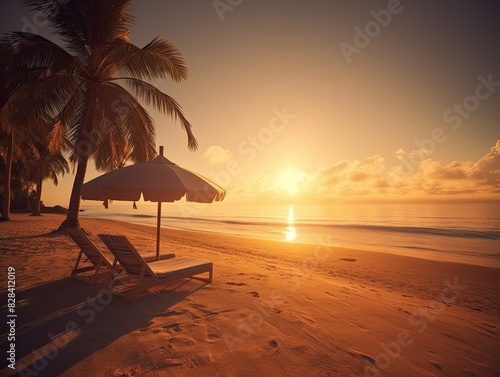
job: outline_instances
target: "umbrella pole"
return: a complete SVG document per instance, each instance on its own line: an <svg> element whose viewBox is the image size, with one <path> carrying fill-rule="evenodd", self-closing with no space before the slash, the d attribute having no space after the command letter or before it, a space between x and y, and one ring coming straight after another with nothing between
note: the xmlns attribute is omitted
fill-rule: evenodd
<svg viewBox="0 0 500 377"><path fill-rule="evenodd" d="M160 244L160 239L161 219L161 202L158 202L157 215L157 235L156 254L156 260L159 260Z"/></svg>

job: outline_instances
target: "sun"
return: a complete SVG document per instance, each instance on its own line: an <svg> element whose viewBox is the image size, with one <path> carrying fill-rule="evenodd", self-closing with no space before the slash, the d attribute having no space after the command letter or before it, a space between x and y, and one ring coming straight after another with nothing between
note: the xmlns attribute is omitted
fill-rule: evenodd
<svg viewBox="0 0 500 377"><path fill-rule="evenodd" d="M300 188L300 184L304 181L305 177L305 173L301 172L293 167L287 167L282 170L277 176L276 185L279 191L283 191L287 192L291 195L297 194Z"/></svg>

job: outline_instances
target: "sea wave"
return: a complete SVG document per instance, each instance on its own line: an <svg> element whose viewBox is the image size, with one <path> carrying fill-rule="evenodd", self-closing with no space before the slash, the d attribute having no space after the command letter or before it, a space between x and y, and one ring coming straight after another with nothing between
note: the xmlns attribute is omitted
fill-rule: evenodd
<svg viewBox="0 0 500 377"><path fill-rule="evenodd" d="M349 248L399 253L416 256L423 255L427 257L433 256L452 261L458 260L455 256L480 258L473 262L483 265L500 267L500 251L498 247L500 238L500 219L496 214L497 210L488 206L463 206L458 209L454 207L432 206L418 211L413 207L390 207L391 211L374 211L372 207L350 207L341 212L337 207L331 211L318 212L296 209L296 216L287 206L273 212L269 210L235 210L230 213L221 212L204 215L185 216L165 211L160 224L164 227L229 234L241 236L311 244L327 244ZM154 207L143 208L146 213L138 213L130 208L116 208L113 212L98 208L82 212L81 217L95 217L156 226L157 215ZM278 213L284 216L277 217L272 213Z"/></svg>
<svg viewBox="0 0 500 377"><path fill-rule="evenodd" d="M445 228L433 227L389 225L361 224L340 224L320 222L316 221L312 222L295 222L291 223L287 222L258 220L238 220L212 219L193 217L188 218L180 216L179 217L165 216L165 220L194 222L217 225L223 224L254 227L281 227L291 225L305 229L315 227L320 228L343 229L366 230L371 231L405 233L414 235L417 234L451 237L485 239L494 240L500 240L500 231L496 230L463 229L459 228ZM145 217L148 215L134 215L134 217ZM149 216L154 218L156 216Z"/></svg>

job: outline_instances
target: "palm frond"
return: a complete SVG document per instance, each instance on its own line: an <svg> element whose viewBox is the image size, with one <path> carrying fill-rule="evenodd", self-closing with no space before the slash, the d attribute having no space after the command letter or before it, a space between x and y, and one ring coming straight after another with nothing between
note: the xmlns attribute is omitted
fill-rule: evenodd
<svg viewBox="0 0 500 377"><path fill-rule="evenodd" d="M126 143L130 152L130 158L135 162L144 162L154 157L155 153L155 130L153 120L148 113L132 95L124 88L117 84L109 82L99 88L99 105L102 109L103 118L98 121L99 129L100 141L107 137L112 138L124 138L125 142L120 143L122 146ZM114 155L124 159L121 149Z"/></svg>
<svg viewBox="0 0 500 377"><path fill-rule="evenodd" d="M46 139L47 147L50 153L56 153L61 150L65 151L69 149L70 144L65 135L66 134L65 130L65 126L63 122L59 121L55 121L53 125L49 129Z"/></svg>
<svg viewBox="0 0 500 377"><path fill-rule="evenodd" d="M124 106L114 98L110 107L107 100L105 90L103 94L102 88L99 88L98 100L95 115L94 124L98 126L94 128L93 138L96 145L95 148L94 159L96 167L100 170L109 171L113 170L119 167L126 155L130 154L130 147L128 143L124 125L125 118L120 112L120 108ZM125 109L125 112L127 113L131 110Z"/></svg>
<svg viewBox="0 0 500 377"><path fill-rule="evenodd" d="M93 103L94 101L91 87L92 83L87 86L84 86L83 91L77 96L81 96L80 101L75 101L75 106L68 105L65 110L61 115L61 122L63 123L66 130L66 137L71 146L70 161L73 165L84 155L90 156L94 153L92 139L95 126L91 118L90 120L91 124L87 124L87 116L94 113L96 108L96 103ZM91 126L91 130L87 128Z"/></svg>
<svg viewBox="0 0 500 377"><path fill-rule="evenodd" d="M106 73L106 78L115 73L146 80L163 79L169 77L175 81L179 82L187 78L187 67L185 59L177 48L171 43L158 37L153 39L150 43L141 49L133 44L117 41L110 43L108 54L102 59L101 70Z"/></svg>
<svg viewBox="0 0 500 377"><path fill-rule="evenodd" d="M131 153L127 138L122 127L112 127L97 145L94 157L95 165L100 170L109 171L114 170L123 165L124 160L126 160L127 156Z"/></svg>
<svg viewBox="0 0 500 377"><path fill-rule="evenodd" d="M149 105L152 105L156 110L169 115L175 120L179 120L183 129L186 133L188 138L188 149L193 150L197 150L198 144L196 139L192 131L192 126L185 116L179 104L173 98L162 92L154 86L144 81L130 78L118 78L130 87L133 94L140 100Z"/></svg>
<svg viewBox="0 0 500 377"><path fill-rule="evenodd" d="M45 124L50 123L66 106L73 93L81 88L81 82L78 77L70 75L56 75L27 83L21 86L13 92L4 105L1 112L2 117L2 121L15 124L32 122L34 118L39 122Z"/></svg>
<svg viewBox="0 0 500 377"><path fill-rule="evenodd" d="M25 32L11 32L6 34L3 40L7 43L13 43L15 46L11 59L12 63L21 68L49 68L54 72L64 72L74 74L81 70L85 69L84 65L73 56L61 47L53 42L39 35Z"/></svg>
<svg viewBox="0 0 500 377"><path fill-rule="evenodd" d="M89 4L87 10L89 12L84 15L88 25L88 42L90 46L101 46L108 42L115 40L130 41L130 31L131 25L134 19L132 15L126 12L126 11L132 0L115 0L95 1L82 0Z"/></svg>
<svg viewBox="0 0 500 377"><path fill-rule="evenodd" d="M58 145L58 141L62 141L64 144L62 149L71 149L76 147L78 140L78 135L83 124L86 106L85 108L88 91L87 87L84 84L79 90L75 91L69 99L66 105L54 120L49 138L49 147L53 153Z"/></svg>
<svg viewBox="0 0 500 377"><path fill-rule="evenodd" d="M61 39L66 44L67 48L75 54L82 61L87 61L89 53L84 39L85 33L85 21L81 7L86 6L85 1L73 0L64 1L42 0L24 0L25 5L34 11L41 12L41 17L49 22Z"/></svg>
<svg viewBox="0 0 500 377"><path fill-rule="evenodd" d="M24 3L33 10L42 12L43 17L47 19L56 32L71 51L84 61L90 56L93 48L115 39L129 41L129 32L133 17L126 11L132 0L67 0L63 1L45 0L29 0Z"/></svg>
<svg viewBox="0 0 500 377"><path fill-rule="evenodd" d="M48 151L46 157L44 160L44 164L42 168L42 179L51 179L56 187L58 184L58 176L60 173L63 177L65 173L69 173L69 165L67 161L61 153L52 154Z"/></svg>

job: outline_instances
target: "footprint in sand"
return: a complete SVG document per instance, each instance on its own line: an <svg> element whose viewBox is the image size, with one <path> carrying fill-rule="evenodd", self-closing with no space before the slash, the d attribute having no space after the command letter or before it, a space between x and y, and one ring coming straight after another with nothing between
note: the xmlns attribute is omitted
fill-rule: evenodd
<svg viewBox="0 0 500 377"><path fill-rule="evenodd" d="M364 360L374 365L376 364L376 360L372 357L370 356L353 349L348 349L348 353L357 358L363 359Z"/></svg>
<svg viewBox="0 0 500 377"><path fill-rule="evenodd" d="M225 283L228 285L239 286L244 286L247 284L243 283L229 282Z"/></svg>
<svg viewBox="0 0 500 377"><path fill-rule="evenodd" d="M443 367L437 362L433 361L430 361L430 364L434 366L434 368L435 368L440 371L443 371Z"/></svg>
<svg viewBox="0 0 500 377"><path fill-rule="evenodd" d="M181 331L180 325L178 323L174 323L169 325L168 325L164 327L168 333L173 334L178 332Z"/></svg>
<svg viewBox="0 0 500 377"><path fill-rule="evenodd" d="M273 349L276 349L278 346L278 342L275 340L271 340L268 342L269 346Z"/></svg>
<svg viewBox="0 0 500 377"><path fill-rule="evenodd" d="M215 343L219 341L221 337L217 334L211 333L212 334L208 334L207 337L206 341L209 343Z"/></svg>
<svg viewBox="0 0 500 377"><path fill-rule="evenodd" d="M407 310L401 307L397 306L396 309L397 310L402 312L408 315L412 315L412 313L411 313Z"/></svg>
<svg viewBox="0 0 500 377"><path fill-rule="evenodd" d="M191 347L196 345L197 341L194 339L190 337L184 336L175 336L169 339L169 346L172 347Z"/></svg>
<svg viewBox="0 0 500 377"><path fill-rule="evenodd" d="M356 262L357 260L353 258L339 258L339 260L350 262Z"/></svg>
<svg viewBox="0 0 500 377"><path fill-rule="evenodd" d="M203 357L200 355L194 352L189 352L184 356L185 364L186 364L193 368L198 368L203 367L206 363Z"/></svg>
<svg viewBox="0 0 500 377"><path fill-rule="evenodd" d="M246 292L246 294L249 294L256 298L259 298L260 296L260 294L258 292L254 291L250 292Z"/></svg>

